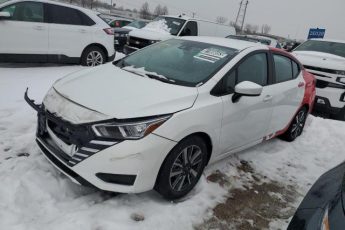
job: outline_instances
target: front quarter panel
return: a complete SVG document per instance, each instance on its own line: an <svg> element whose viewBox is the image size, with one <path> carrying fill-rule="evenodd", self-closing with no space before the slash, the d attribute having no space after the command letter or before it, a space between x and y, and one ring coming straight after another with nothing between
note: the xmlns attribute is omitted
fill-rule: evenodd
<svg viewBox="0 0 345 230"><path fill-rule="evenodd" d="M154 133L177 142L192 134L201 132L207 134L210 138L213 146L212 150L212 154L211 161L216 152L218 152L218 146L220 133L222 114L223 106L221 98L211 96L210 94L205 92L205 93L199 95L193 107L189 109L179 112L175 114L164 124L158 129Z"/></svg>

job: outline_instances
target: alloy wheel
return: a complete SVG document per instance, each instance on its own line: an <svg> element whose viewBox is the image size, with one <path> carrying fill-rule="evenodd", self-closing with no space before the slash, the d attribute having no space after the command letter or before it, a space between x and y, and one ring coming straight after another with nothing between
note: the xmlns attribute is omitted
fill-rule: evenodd
<svg viewBox="0 0 345 230"><path fill-rule="evenodd" d="M98 51L92 51L87 55L87 59L86 62L87 66L97 66L103 64L103 58L102 54Z"/></svg>
<svg viewBox="0 0 345 230"><path fill-rule="evenodd" d="M176 191L179 192L184 190L195 183L198 179L198 175L203 168L202 166L203 162L202 152L201 148L195 145L190 145L183 149L175 160L170 171L169 180L171 188Z"/></svg>
<svg viewBox="0 0 345 230"><path fill-rule="evenodd" d="M306 114L304 110L301 110L296 116L293 124L291 130L291 134L293 138L299 137L298 136L302 133L306 117Z"/></svg>

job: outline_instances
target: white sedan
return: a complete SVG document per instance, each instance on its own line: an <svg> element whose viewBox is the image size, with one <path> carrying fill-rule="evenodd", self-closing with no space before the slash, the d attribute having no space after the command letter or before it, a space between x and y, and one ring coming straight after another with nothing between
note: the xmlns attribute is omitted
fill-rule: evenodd
<svg viewBox="0 0 345 230"><path fill-rule="evenodd" d="M126 193L138 193L154 189L167 199L177 199L184 196L193 189L208 164L221 160L233 153L245 149L269 139L279 136L288 141L294 141L302 132L306 118L312 107L315 95L315 80L294 57L285 52L254 43L222 38L198 37L189 37L181 39L173 39L158 43L136 52L116 62L74 73L56 82L47 94L42 104L38 105L25 94L26 101L38 111L37 143L48 160L76 183L92 186L105 190Z"/></svg>

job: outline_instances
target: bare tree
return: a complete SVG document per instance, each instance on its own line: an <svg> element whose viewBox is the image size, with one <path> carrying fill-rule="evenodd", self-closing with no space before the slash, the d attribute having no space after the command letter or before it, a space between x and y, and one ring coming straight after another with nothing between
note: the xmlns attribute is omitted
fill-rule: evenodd
<svg viewBox="0 0 345 230"><path fill-rule="evenodd" d="M257 33L259 29L259 26L257 25L252 25L252 28L251 33Z"/></svg>
<svg viewBox="0 0 345 230"><path fill-rule="evenodd" d="M168 15L169 13L167 5L166 7L165 5L162 9L161 15Z"/></svg>
<svg viewBox="0 0 345 230"><path fill-rule="evenodd" d="M135 7L132 11L135 13L139 12L138 11Z"/></svg>
<svg viewBox="0 0 345 230"><path fill-rule="evenodd" d="M216 19L216 22L220 24L225 24L228 20L228 19L222 16L218 16Z"/></svg>
<svg viewBox="0 0 345 230"><path fill-rule="evenodd" d="M156 16L162 15L162 11L163 9L161 5L159 4L158 4L155 9L153 15Z"/></svg>
<svg viewBox="0 0 345 230"><path fill-rule="evenodd" d="M252 25L250 24L246 24L245 27L245 32L248 33L252 33Z"/></svg>
<svg viewBox="0 0 345 230"><path fill-rule="evenodd" d="M262 25L261 30L261 31L263 34L267 34L271 31L271 27L269 25L266 24Z"/></svg>
<svg viewBox="0 0 345 230"><path fill-rule="evenodd" d="M140 17L144 19L151 19L151 15L149 7L149 5L146 1L142 6L139 12L140 12Z"/></svg>

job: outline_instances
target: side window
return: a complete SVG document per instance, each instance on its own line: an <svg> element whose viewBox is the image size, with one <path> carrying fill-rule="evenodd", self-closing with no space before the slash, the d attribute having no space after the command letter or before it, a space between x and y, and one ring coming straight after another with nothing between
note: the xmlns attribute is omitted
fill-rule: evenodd
<svg viewBox="0 0 345 230"><path fill-rule="evenodd" d="M86 25L84 26L96 24L90 18L81 12L79 10L67 7L49 4L48 7L48 12L49 22L52 23L58 24L73 25L84 25Z"/></svg>
<svg viewBox="0 0 345 230"><path fill-rule="evenodd" d="M198 34L198 29L197 22L193 21L189 21L186 25L182 32L180 36L197 36Z"/></svg>
<svg viewBox="0 0 345 230"><path fill-rule="evenodd" d="M123 27L129 24L131 22L129 21L122 21L122 26L120 27Z"/></svg>
<svg viewBox="0 0 345 230"><path fill-rule="evenodd" d="M266 53L258 53L260 54L255 54L246 59L245 61L240 64L237 71L238 71L237 76L237 83L239 83L245 81L250 81L258 84L262 86L263 86L267 85L268 77L268 64L267 57Z"/></svg>
<svg viewBox="0 0 345 230"><path fill-rule="evenodd" d="M283 56L274 54L273 56L275 68L275 71L276 83L284 82L285 81L292 80L293 78L293 72L292 63L291 59Z"/></svg>
<svg viewBox="0 0 345 230"><path fill-rule="evenodd" d="M236 83L236 70L234 70L228 73L224 76L223 85L224 83L225 92L228 94L234 93L234 91Z"/></svg>
<svg viewBox="0 0 345 230"><path fill-rule="evenodd" d="M43 4L38 2L22 2L7 6L0 10L0 12L9 12L11 16L9 20L17 21L34 22L43 22L44 20L43 8Z"/></svg>
<svg viewBox="0 0 345 230"><path fill-rule="evenodd" d="M296 62L292 61L293 74L293 78L297 78L300 73L300 68L298 64Z"/></svg>

